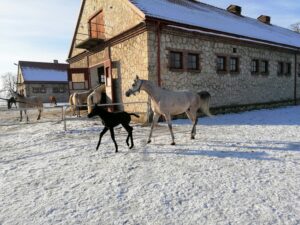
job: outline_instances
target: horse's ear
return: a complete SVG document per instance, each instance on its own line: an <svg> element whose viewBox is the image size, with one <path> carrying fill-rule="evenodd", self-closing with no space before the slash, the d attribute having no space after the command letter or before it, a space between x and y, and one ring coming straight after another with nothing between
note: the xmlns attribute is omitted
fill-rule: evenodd
<svg viewBox="0 0 300 225"><path fill-rule="evenodd" d="M138 74L137 76L136 74L136 80L140 79L139 78Z"/></svg>

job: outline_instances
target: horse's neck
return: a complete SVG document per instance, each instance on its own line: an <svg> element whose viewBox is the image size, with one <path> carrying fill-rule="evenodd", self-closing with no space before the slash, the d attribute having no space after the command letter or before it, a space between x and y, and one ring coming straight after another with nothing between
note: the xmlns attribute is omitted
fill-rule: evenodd
<svg viewBox="0 0 300 225"><path fill-rule="evenodd" d="M106 120L108 117L109 112L105 111L106 110L102 110L98 112L98 115L101 119Z"/></svg>
<svg viewBox="0 0 300 225"><path fill-rule="evenodd" d="M151 82L143 80L143 86L142 84L141 90L144 90L151 98L152 99L157 102L158 102L160 97L160 93L162 89L156 86Z"/></svg>

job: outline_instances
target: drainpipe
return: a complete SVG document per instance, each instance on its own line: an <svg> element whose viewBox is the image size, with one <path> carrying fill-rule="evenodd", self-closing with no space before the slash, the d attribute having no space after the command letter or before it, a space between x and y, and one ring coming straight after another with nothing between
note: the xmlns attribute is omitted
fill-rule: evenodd
<svg viewBox="0 0 300 225"><path fill-rule="evenodd" d="M87 55L87 62L88 76L89 77L88 84L89 89L93 88L91 86L91 77L90 70L89 59L89 55Z"/></svg>
<svg viewBox="0 0 300 225"><path fill-rule="evenodd" d="M294 104L297 105L297 51L295 54L295 68L294 72L295 70L294 79Z"/></svg>
<svg viewBox="0 0 300 225"><path fill-rule="evenodd" d="M161 25L159 21L158 21L156 25L156 35L157 39L156 37L157 43L157 79L158 85L160 88L161 84L161 62L160 58L161 54L160 56L161 44Z"/></svg>
<svg viewBox="0 0 300 225"><path fill-rule="evenodd" d="M111 47L109 44L108 48L108 52L109 66L109 74L111 85L111 91L112 103L115 103L115 97L114 88L115 88L113 83L112 72L112 64L111 51ZM106 70L106 65L104 69ZM106 71L105 72L106 74Z"/></svg>

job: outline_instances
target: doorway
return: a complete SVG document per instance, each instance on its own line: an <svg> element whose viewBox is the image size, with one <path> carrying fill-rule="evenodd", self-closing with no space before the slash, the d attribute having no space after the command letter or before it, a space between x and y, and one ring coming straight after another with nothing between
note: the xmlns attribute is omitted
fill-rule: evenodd
<svg viewBox="0 0 300 225"><path fill-rule="evenodd" d="M98 81L99 85L100 83L101 85L106 83L106 78L105 73L104 66L97 68Z"/></svg>

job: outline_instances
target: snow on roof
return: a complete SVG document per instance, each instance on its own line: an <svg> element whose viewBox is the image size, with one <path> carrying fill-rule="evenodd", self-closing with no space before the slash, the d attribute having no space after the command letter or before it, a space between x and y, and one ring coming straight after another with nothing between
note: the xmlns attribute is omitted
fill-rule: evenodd
<svg viewBox="0 0 300 225"><path fill-rule="evenodd" d="M134 0L130 0L133 4L143 12L147 16L165 20L212 30L245 37L292 46L300 48L300 34L278 26L265 24L255 19L243 16L239 16L222 9L204 3L187 0Z"/></svg>
<svg viewBox="0 0 300 225"><path fill-rule="evenodd" d="M22 69L22 73L25 81L40 81L59 82L67 82L68 80L68 76L67 71L50 69L44 69L29 67L23 67Z"/></svg>
<svg viewBox="0 0 300 225"><path fill-rule="evenodd" d="M19 61L19 65L22 72L23 77L25 81L32 81L53 82L67 82L68 80L68 73L67 75L68 64L60 63L51 63L41 62L23 61Z"/></svg>

